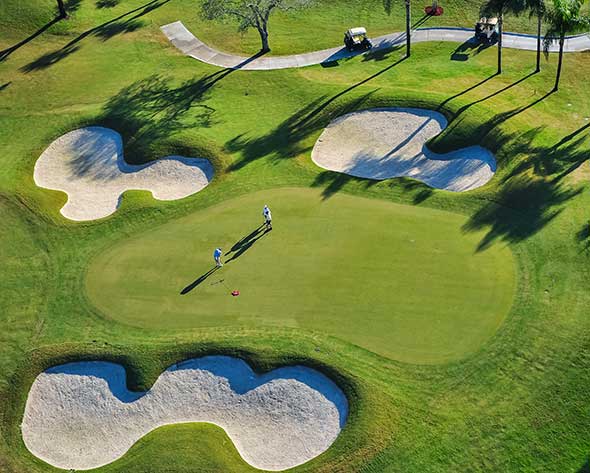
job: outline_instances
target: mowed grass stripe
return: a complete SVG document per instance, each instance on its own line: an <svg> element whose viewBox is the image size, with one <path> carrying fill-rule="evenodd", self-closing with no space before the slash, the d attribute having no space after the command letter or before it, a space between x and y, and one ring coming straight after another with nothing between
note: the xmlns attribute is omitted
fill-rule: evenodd
<svg viewBox="0 0 590 473"><path fill-rule="evenodd" d="M515 269L510 249L497 244L482 252L476 249L484 233L463 231L465 217L444 211L400 205L341 194L325 200L319 191L304 189L279 189L249 194L169 223L150 232L124 241L99 256L90 266L86 281L89 298L107 317L135 326L170 329L236 325L250 326L271 325L303 328L331 334L393 359L414 363L438 363L461 358L476 350L497 330L509 311L514 293ZM269 234L259 231L238 257L231 258L241 251L228 252L234 244L257 229L262 220L261 209L266 202L272 207L275 227ZM213 268L212 251L217 246L224 248L226 265L195 285L196 281ZM230 290L240 290L240 297L231 297Z"/></svg>

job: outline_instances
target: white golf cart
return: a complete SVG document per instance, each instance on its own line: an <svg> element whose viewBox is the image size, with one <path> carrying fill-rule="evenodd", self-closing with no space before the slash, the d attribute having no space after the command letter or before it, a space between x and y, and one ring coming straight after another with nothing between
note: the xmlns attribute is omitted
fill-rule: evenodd
<svg viewBox="0 0 590 473"><path fill-rule="evenodd" d="M356 27L348 30L345 34L344 39L344 43L346 47L349 51L371 49L373 45L367 36L367 30L363 27Z"/></svg>
<svg viewBox="0 0 590 473"><path fill-rule="evenodd" d="M491 44L497 41L499 32L498 18L490 18L482 17L479 21L475 26L475 39L481 43L487 44Z"/></svg>

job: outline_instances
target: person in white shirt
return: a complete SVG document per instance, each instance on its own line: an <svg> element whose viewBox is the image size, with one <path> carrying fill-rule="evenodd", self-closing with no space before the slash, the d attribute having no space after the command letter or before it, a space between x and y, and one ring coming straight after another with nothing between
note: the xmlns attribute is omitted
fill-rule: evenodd
<svg viewBox="0 0 590 473"><path fill-rule="evenodd" d="M263 209L263 213L264 221L267 230L272 230L272 215L270 210L268 206L266 204Z"/></svg>

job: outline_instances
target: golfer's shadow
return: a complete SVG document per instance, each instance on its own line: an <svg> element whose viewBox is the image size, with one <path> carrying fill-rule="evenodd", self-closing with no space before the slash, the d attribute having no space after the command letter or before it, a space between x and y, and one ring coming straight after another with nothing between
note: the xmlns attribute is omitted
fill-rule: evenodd
<svg viewBox="0 0 590 473"><path fill-rule="evenodd" d="M228 255L233 254L229 259L225 261L226 264L237 259L247 251L258 241L267 234L270 230L265 228L265 224L262 224L250 233L242 238L237 242L235 243L227 254Z"/></svg>
<svg viewBox="0 0 590 473"><path fill-rule="evenodd" d="M259 240L267 234L270 230L265 228L265 224L262 224L246 236L242 237L239 241L235 243L227 254L227 255L234 254L224 263L226 264L237 259L249 249ZM180 295L185 295L200 285L209 277L217 271L220 267L215 266L199 277L180 292Z"/></svg>
<svg viewBox="0 0 590 473"><path fill-rule="evenodd" d="M188 293L204 282L207 278L213 274L219 269L221 269L219 267L215 266L194 281L183 289L179 294L184 295Z"/></svg>

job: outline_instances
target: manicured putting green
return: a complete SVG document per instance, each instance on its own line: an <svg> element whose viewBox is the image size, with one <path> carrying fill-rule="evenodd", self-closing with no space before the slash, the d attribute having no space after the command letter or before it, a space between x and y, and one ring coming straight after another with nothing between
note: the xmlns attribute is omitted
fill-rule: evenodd
<svg viewBox="0 0 590 473"><path fill-rule="evenodd" d="M333 335L385 356L412 363L437 363L460 358L476 350L495 333L510 309L515 285L515 268L510 250L498 244L478 253L475 248L484 234L463 232L464 216L441 211L340 194L324 200L318 191L306 189L282 189L256 193L233 199L157 228L150 232L124 241L103 253L92 263L87 274L87 290L90 300L108 317L128 324L146 327L179 328L238 325L249 326L271 325L303 328ZM266 203L272 208L274 228L269 234L261 232L225 257L226 265L195 286L195 281L213 267L212 251L218 245L226 252L260 225L262 207ZM240 290L238 298L229 294L233 290Z"/></svg>

